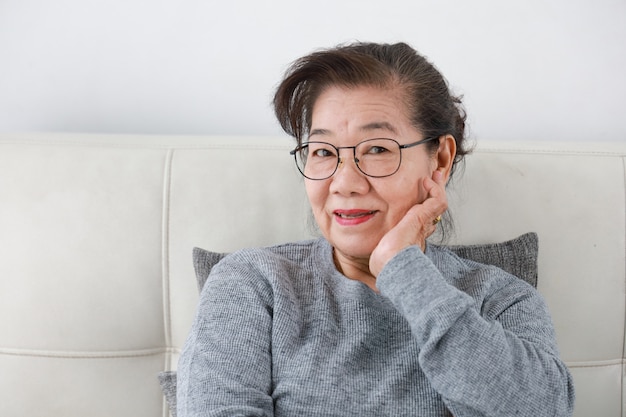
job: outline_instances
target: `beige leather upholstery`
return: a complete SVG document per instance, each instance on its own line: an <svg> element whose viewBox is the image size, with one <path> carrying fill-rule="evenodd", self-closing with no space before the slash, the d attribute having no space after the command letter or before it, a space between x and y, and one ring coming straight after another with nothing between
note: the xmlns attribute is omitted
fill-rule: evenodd
<svg viewBox="0 0 626 417"><path fill-rule="evenodd" d="M168 416L156 377L159 370L174 369L195 309L197 290L190 256L194 245L219 252L294 240L314 235L301 180L287 151L293 146L289 138L235 137L146 137L48 134L28 135L0 135L0 415L4 417ZM468 160L464 176L452 185L449 193L457 232L450 243L480 243L506 240L528 231L536 231L540 237L539 287L551 308L563 356L573 372L577 390L576 416L625 416L624 390L626 142L600 143L585 146L568 143L518 143L496 142L482 144Z"/></svg>

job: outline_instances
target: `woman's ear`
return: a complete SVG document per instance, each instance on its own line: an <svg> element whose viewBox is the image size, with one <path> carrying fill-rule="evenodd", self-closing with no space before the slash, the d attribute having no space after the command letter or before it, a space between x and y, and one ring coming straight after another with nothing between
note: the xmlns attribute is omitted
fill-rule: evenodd
<svg viewBox="0 0 626 417"><path fill-rule="evenodd" d="M448 134L440 138L439 148L438 148L436 156L437 164L436 170L439 170L444 176L446 183L449 179L451 173L452 167L456 154L456 142L453 136Z"/></svg>

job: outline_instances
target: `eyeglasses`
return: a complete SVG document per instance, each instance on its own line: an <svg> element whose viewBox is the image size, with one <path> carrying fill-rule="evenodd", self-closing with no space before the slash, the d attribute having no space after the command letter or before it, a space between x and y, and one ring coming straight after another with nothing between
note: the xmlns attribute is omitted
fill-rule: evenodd
<svg viewBox="0 0 626 417"><path fill-rule="evenodd" d="M401 145L396 140L388 138L378 138L365 140L354 146L337 147L329 143L314 141L306 142L289 152L294 157L298 169L304 177L313 180L323 180L331 177L337 170L340 164L344 161L339 155L340 149L352 149L355 163L360 172L370 177L379 178L391 176L399 170L402 159L402 149L410 148L439 138L437 137L429 137L416 142Z"/></svg>

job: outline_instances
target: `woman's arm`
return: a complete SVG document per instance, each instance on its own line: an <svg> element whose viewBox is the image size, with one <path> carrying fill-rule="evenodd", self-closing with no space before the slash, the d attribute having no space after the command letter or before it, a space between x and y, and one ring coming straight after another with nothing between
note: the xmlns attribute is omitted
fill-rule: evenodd
<svg viewBox="0 0 626 417"><path fill-rule="evenodd" d="M223 261L215 267L202 290L198 311L189 336L179 360L177 390L178 417L215 416L273 416L273 403L269 393L271 389L271 361L272 291L267 281L254 272L254 268L241 263Z"/></svg>
<svg viewBox="0 0 626 417"><path fill-rule="evenodd" d="M502 288L489 296L485 303L477 307L475 298L447 283L437 268L418 247L413 246L402 251L387 264L377 279L377 285L382 294L389 298L403 316L409 321L414 335L421 347L419 362L433 387L441 394L449 409L456 417L471 416L569 416L572 412L574 395L571 376L559 357L549 313L540 295L531 288L522 283Z"/></svg>

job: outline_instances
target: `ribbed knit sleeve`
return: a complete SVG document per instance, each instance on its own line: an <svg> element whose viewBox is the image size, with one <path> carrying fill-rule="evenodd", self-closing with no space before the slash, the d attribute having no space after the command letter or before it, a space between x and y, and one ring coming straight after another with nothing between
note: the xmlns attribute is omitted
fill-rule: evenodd
<svg viewBox="0 0 626 417"><path fill-rule="evenodd" d="M262 275L258 270L263 264L252 265L245 255L236 255L236 261L218 263L202 290L197 315L178 364L177 409L179 417L273 416L273 403L269 393L271 389L271 346L273 297L271 288L266 280L260 279Z"/></svg>
<svg viewBox="0 0 626 417"><path fill-rule="evenodd" d="M549 312L542 298L534 288L497 269L463 262L451 255L442 258L436 253L432 253L432 260L416 247L410 247L398 254L385 267L377 279L377 286L383 296L387 297L409 324L414 338L420 347L419 364L433 387L441 396L448 409L457 417L468 416L571 416L574 398L572 380L567 368L559 358Z"/></svg>

